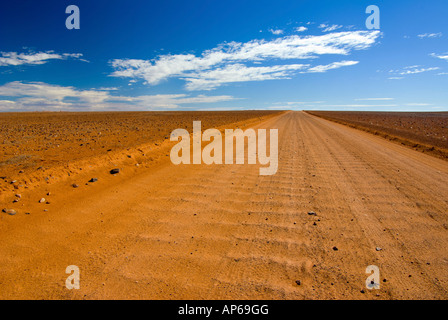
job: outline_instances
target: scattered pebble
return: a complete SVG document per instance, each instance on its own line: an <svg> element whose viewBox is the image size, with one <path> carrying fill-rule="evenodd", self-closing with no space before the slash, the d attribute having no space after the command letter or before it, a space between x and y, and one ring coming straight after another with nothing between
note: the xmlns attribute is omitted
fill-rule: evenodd
<svg viewBox="0 0 448 320"><path fill-rule="evenodd" d="M120 169L116 168L109 171L111 172L109 173L114 174L118 174L120 171Z"/></svg>
<svg viewBox="0 0 448 320"><path fill-rule="evenodd" d="M44 203L46 201L45 198L41 198L39 201L39 203Z"/></svg>
<svg viewBox="0 0 448 320"><path fill-rule="evenodd" d="M10 215L15 215L17 212L13 209L4 209L2 210L5 214L6 213Z"/></svg>
<svg viewBox="0 0 448 320"><path fill-rule="evenodd" d="M77 184L73 184L73 186L72 184L73 188L78 188L80 186Z"/></svg>
<svg viewBox="0 0 448 320"><path fill-rule="evenodd" d="M93 178L88 181L90 182L96 182L99 180L97 178Z"/></svg>
<svg viewBox="0 0 448 320"><path fill-rule="evenodd" d="M308 215L312 215L316 216L316 213L314 211L310 211L309 213L308 211Z"/></svg>
<svg viewBox="0 0 448 320"><path fill-rule="evenodd" d="M17 198L21 198L21 194L17 194L15 195Z"/></svg>
<svg viewBox="0 0 448 320"><path fill-rule="evenodd" d="M376 251L381 251L383 249L380 247L376 247Z"/></svg>
<svg viewBox="0 0 448 320"><path fill-rule="evenodd" d="M301 281L300 280L296 280L295 282L297 285L301 285Z"/></svg>
<svg viewBox="0 0 448 320"><path fill-rule="evenodd" d="M338 249L335 245L333 248L334 251L338 251Z"/></svg>

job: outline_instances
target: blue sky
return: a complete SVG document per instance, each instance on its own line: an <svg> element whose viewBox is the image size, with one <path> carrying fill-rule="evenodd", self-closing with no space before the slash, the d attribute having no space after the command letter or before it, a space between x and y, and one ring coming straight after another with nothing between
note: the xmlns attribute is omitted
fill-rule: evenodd
<svg viewBox="0 0 448 320"><path fill-rule="evenodd" d="M229 110L252 109L418 111L448 111L448 25L446 21L448 2L441 0L418 1L410 0L380 1L289 0L265 1L226 0L152 1L92 0L78 1L40 1L22 0L18 1L3 1L0 13L0 111L66 110L71 111L134 110ZM67 30L65 23L68 16L65 12L68 5L77 5L80 10L80 30ZM377 5L380 10L380 30L368 30L365 23L368 16L365 12L368 5Z"/></svg>

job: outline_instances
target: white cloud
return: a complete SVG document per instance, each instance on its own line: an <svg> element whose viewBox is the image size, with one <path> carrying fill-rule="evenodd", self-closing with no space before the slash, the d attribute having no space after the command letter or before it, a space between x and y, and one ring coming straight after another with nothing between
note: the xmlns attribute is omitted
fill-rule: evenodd
<svg viewBox="0 0 448 320"><path fill-rule="evenodd" d="M403 77L390 77L387 79L392 80L400 80L405 78Z"/></svg>
<svg viewBox="0 0 448 320"><path fill-rule="evenodd" d="M294 31L299 32L304 32L304 31L308 30L308 28L303 26L301 26L294 29L296 30Z"/></svg>
<svg viewBox="0 0 448 320"><path fill-rule="evenodd" d="M383 101L394 100L394 98L363 98L359 99L355 99L355 101Z"/></svg>
<svg viewBox="0 0 448 320"><path fill-rule="evenodd" d="M318 28L322 29L322 32L329 32L334 31L343 27L342 25L334 25L336 24L330 25L324 24L320 24Z"/></svg>
<svg viewBox="0 0 448 320"><path fill-rule="evenodd" d="M415 66L409 66L404 68L400 70L391 70L388 72L393 73L400 75L403 75L416 74L431 71L438 70L441 68L437 67L433 67L425 68L418 65L413 65Z"/></svg>
<svg viewBox="0 0 448 320"><path fill-rule="evenodd" d="M407 103L404 105L409 106L430 106L434 104L422 103Z"/></svg>
<svg viewBox="0 0 448 320"><path fill-rule="evenodd" d="M315 59L322 55L349 55L352 51L366 49L372 46L380 35L380 31L352 31L346 32L330 33L318 36L301 36L295 35L278 38L271 41L261 40L254 40L244 43L233 42L220 45L210 50L205 51L199 56L191 54L162 55L152 60L130 59L115 59L110 62L115 71L110 75L116 77L124 77L145 80L145 84L155 85L166 79L174 77L188 80L187 89L192 90L198 90L202 85L191 85L192 82L200 82L212 75L214 70L218 73L226 73L233 72L231 65L247 63L260 63L272 60ZM246 66L243 71L253 73L271 73L264 69L254 69ZM295 63L289 69L294 69ZM216 84L210 87L216 88ZM334 68L339 67L335 64Z"/></svg>
<svg viewBox="0 0 448 320"><path fill-rule="evenodd" d="M417 36L421 39L426 38L435 38L442 37L443 34L440 32L438 33L430 33L420 34Z"/></svg>
<svg viewBox="0 0 448 320"><path fill-rule="evenodd" d="M147 95L132 97L111 95L105 88L94 90L80 90L70 86L66 87L39 82L24 83L19 81L16 81L0 86L0 97L8 97L4 99L0 99L0 111L4 111L19 110L23 111L44 110L139 110L169 109L178 108L185 104L200 104L205 103L209 104L218 102L235 100L235 98L227 95L215 96L208 96L202 95L192 96L184 94L173 94Z"/></svg>
<svg viewBox="0 0 448 320"><path fill-rule="evenodd" d="M336 62L326 65L320 65L310 68L305 72L308 73L322 73L332 69L342 68L341 67L354 65L359 63L359 61L339 61L341 62Z"/></svg>
<svg viewBox="0 0 448 320"><path fill-rule="evenodd" d="M81 60L88 62L80 57L84 56L80 53L68 53L58 54L51 51L45 52L39 52L35 53L31 52L27 53L7 52L0 52L0 66L7 66L30 65L39 65L47 63L50 60L65 60L69 58Z"/></svg>
<svg viewBox="0 0 448 320"><path fill-rule="evenodd" d="M442 54L444 55L432 53L431 52L430 56L441 59L448 61L448 54Z"/></svg>
<svg viewBox="0 0 448 320"><path fill-rule="evenodd" d="M284 30L278 29L269 29L269 33L270 32L275 35L280 35L284 33Z"/></svg>
<svg viewBox="0 0 448 320"><path fill-rule="evenodd" d="M190 90L212 90L223 84L229 83L253 81L257 81L281 79L288 79L293 75L292 71L303 69L309 65L301 64L278 65L265 67L250 67L240 64L234 64L232 65L226 65L225 67L207 71L203 71L192 74L187 78L184 79L188 82L185 89Z"/></svg>

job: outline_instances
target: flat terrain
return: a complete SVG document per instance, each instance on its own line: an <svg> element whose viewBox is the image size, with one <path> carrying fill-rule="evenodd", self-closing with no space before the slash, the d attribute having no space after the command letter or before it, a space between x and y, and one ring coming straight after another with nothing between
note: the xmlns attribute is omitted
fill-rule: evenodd
<svg viewBox="0 0 448 320"><path fill-rule="evenodd" d="M96 165L89 161L74 175L40 184L34 188L22 189L22 198L17 204L3 202L19 211L15 216L0 213L0 298L67 299L331 299L448 299L448 162L391 142L377 136L301 112L286 112L243 124L255 128L279 128L279 169L274 176L259 176L259 165L172 165L166 154L171 146L164 141L158 148L142 147L144 155L133 149L129 159L124 152ZM79 266L81 273L81 290L65 289L65 268L70 265ZM379 290L367 290L365 268L374 264L380 268L381 286ZM122 170L117 176L107 172L119 162ZM82 183L93 177L100 178L96 183ZM50 204L37 203L44 196ZM153 158L154 165L147 164L147 157ZM73 181L80 183L78 188L70 187Z"/></svg>
<svg viewBox="0 0 448 320"><path fill-rule="evenodd" d="M174 129L183 128L191 132L193 121L200 120L204 128L216 127L232 123L260 121L279 112L269 111L199 112L71 112L0 113L0 200L12 192L36 187L45 184L53 183L57 180L66 179L68 175L73 178L83 170L122 163L122 159L131 159L135 163L146 164L155 160L151 157L144 157L146 151L158 150L162 143Z"/></svg>
<svg viewBox="0 0 448 320"><path fill-rule="evenodd" d="M392 141L411 147L416 150L436 156L444 159L448 159L448 112L365 112L313 111L308 111L308 113L330 120L382 136Z"/></svg>

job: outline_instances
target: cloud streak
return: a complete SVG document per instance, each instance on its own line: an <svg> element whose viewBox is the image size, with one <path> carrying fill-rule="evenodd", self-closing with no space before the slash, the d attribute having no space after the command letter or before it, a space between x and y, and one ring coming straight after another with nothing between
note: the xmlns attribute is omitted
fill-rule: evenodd
<svg viewBox="0 0 448 320"><path fill-rule="evenodd" d="M51 60L60 60L75 59L87 62L87 60L81 58L83 55L80 53L61 53L63 54L54 53L54 51L48 51L46 52L28 53L6 52L0 52L0 66L8 66L31 65L41 65L46 63Z"/></svg>
<svg viewBox="0 0 448 320"><path fill-rule="evenodd" d="M110 62L114 70L111 76L144 80L145 84L155 85L170 78L179 78L187 81L186 90L211 90L227 83L240 82L236 77L237 73L243 76L244 81L255 81L275 79L284 79L293 75L293 71L302 69L302 65L295 64L253 67L246 65L252 63L260 64L274 61L300 59L316 59L323 55L341 55L345 56L356 50L369 49L380 35L380 31L351 31L333 33L317 36L300 36L296 35L281 37L270 41L262 40L253 40L245 43L233 42L223 44L210 50L205 51L199 56L192 54L161 55L152 60L132 59L115 59ZM340 67L340 63L348 63L344 61L328 65L324 71L323 66L310 67L312 72L322 72ZM228 77L228 82L217 79L217 75ZM235 68L242 68L239 72Z"/></svg>

